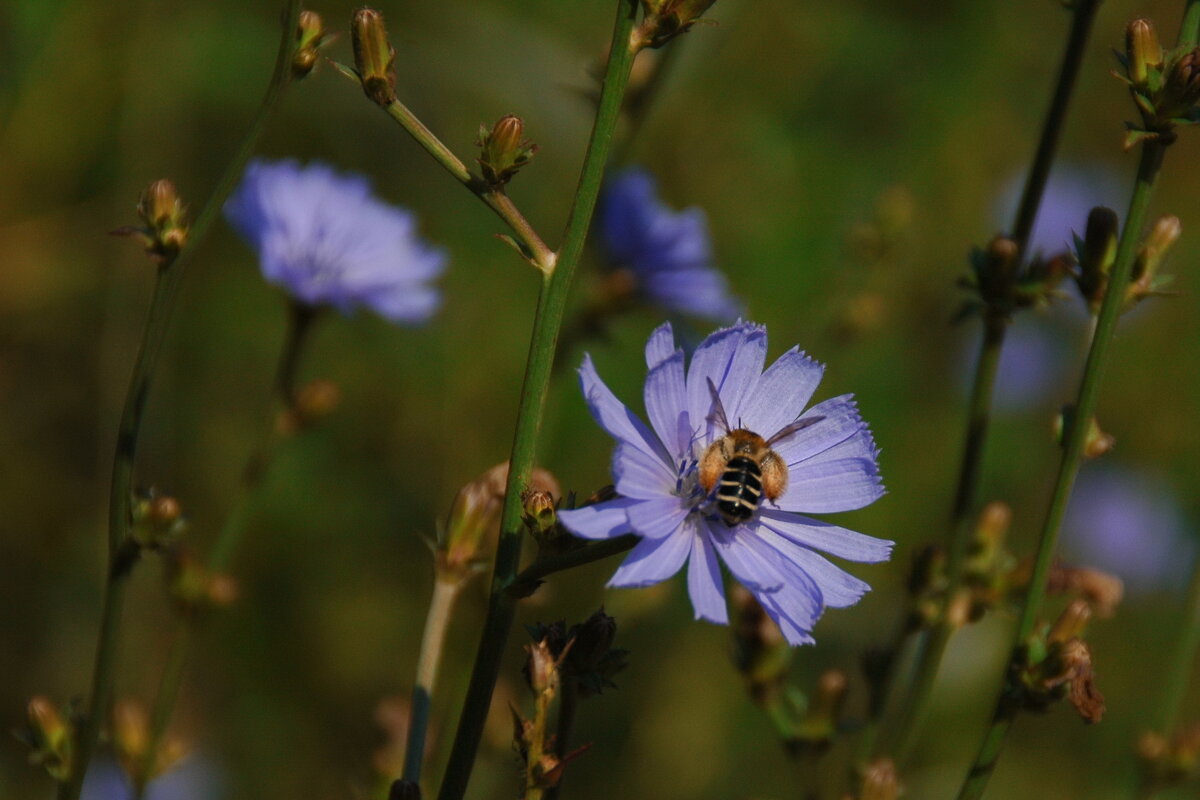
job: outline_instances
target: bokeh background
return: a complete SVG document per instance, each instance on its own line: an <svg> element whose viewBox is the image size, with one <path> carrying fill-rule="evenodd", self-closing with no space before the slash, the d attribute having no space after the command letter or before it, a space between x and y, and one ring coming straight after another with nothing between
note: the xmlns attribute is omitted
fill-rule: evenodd
<svg viewBox="0 0 1200 800"><path fill-rule="evenodd" d="M916 547L944 534L962 435L964 395L976 328L952 325L967 251L1005 226L1033 149L1069 19L1052 0L858 0L823 2L722 0L683 45L630 156L657 175L666 201L707 211L718 259L754 319L769 325L773 356L796 343L829 366L818 397L854 392L880 443L888 496L837 522L899 543L893 564L854 569L876 587L856 608L829 613L816 629L818 645L795 653L794 680L807 687L829 666L848 669L861 711L861 651L887 642L903 616L903 574ZM345 400L335 417L282 451L254 505L250 535L235 561L242 602L207 628L171 728L194 746L192 798L364 797L373 784L372 754L387 738L375 720L381 701L408 694L432 572L426 542L461 484L507 456L538 281L493 235L501 226L347 81L325 66L287 93L258 149L263 156L317 159L372 175L381 196L417 211L425 237L450 251L442 312L424 329L401 330L367 314L329 318L317 331L301 374L337 381ZM253 115L275 56L279 2L11 0L0 5L0 724L16 728L31 694L70 699L88 687L102 587L105 499L119 409L149 298L153 272L134 244L105 233L133 221L137 193L154 178L171 177L195 208L202 204ZM1197 292L1190 268L1199 253L1200 136L1186 131L1172 151L1151 212L1179 214L1185 234L1170 262L1180 295L1150 302L1122 322L1099 410L1118 447L1080 480L1113 480L1133 493L1068 537L1075 556L1139 570L1115 619L1093 625L1092 640L1109 716L1089 729L1065 707L1017 722L989 797L1114 798L1130 796L1133 742L1148 723L1180 625L1200 508L1194 494L1200 450ZM728 629L694 622L681 580L643 591L605 591L614 560L551 581L522 611L522 621L579 620L604 603L631 659L617 689L583 704L574 738L595 745L569 769L568 797L794 798L797 774L730 664ZM510 191L553 245L564 222L589 124L590 71L607 42L613 4L530 0L385 1L403 100L465 158L480 123L518 112L542 150ZM182 499L202 549L236 503L241 466L263 435L284 316L281 294L261 281L252 253L220 222L191 264L152 397L137 475ZM986 468L985 497L1012 503L1017 552L1030 553L1057 463L1050 422L1078 380L1086 323L1079 300L1016 321ZM1182 3L1109 1L1102 7L1066 130L1040 241L1058 249L1096 201L1124 206L1135 164L1120 148L1121 123L1134 113L1123 86L1109 75L1128 18L1149 14L1172 42ZM1012 620L997 614L953 641L922 742L904 776L910 798L945 798L961 777L993 700ZM569 368L552 386L542 461L568 487L586 493L606 482L610 440L590 421ZM157 563L149 560L136 577L120 664L119 695L151 699L172 629ZM436 704L431 775L445 759L484 605L483 580L463 594ZM640 409L643 340L663 315L647 308L615 320L608 340L585 343L617 393ZM497 705L470 796L514 797L516 775L506 712ZM0 747L0 796L47 798L52 788L15 740ZM521 701L519 628L504 663L501 693ZM344 31L353 6L322 0L309 6ZM581 307L599 272L594 253L581 271L575 303ZM849 747L833 752L827 770L845 770ZM1112 486L1090 494L1089 506L1113 499ZM348 36L326 52L349 61ZM1184 717L1200 711L1194 691Z"/></svg>

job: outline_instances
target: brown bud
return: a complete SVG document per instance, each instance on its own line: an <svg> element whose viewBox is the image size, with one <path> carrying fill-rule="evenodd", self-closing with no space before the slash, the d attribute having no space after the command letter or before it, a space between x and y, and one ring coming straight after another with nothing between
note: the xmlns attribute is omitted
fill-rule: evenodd
<svg viewBox="0 0 1200 800"><path fill-rule="evenodd" d="M558 661L553 654L548 641L544 639L540 642L525 646L528 657L526 667L526 676L532 690L536 693L540 694L548 692L553 693L558 687Z"/></svg>
<svg viewBox="0 0 1200 800"><path fill-rule="evenodd" d="M520 118L511 114L503 117L494 124L491 130L481 126L478 144L481 148L481 154L478 162L488 183L497 186L505 184L515 175L517 171L528 163L537 152L539 146L524 138L524 121Z"/></svg>
<svg viewBox="0 0 1200 800"><path fill-rule="evenodd" d="M309 10L302 10L299 16L297 35L297 46L293 56L292 67L293 77L298 79L307 76L316 64L319 58L319 49L326 37L322 18L316 12Z"/></svg>
<svg viewBox="0 0 1200 800"><path fill-rule="evenodd" d="M340 388L332 380L316 379L306 384L297 391L292 410L295 423L300 427L307 427L333 413L339 406L342 398Z"/></svg>
<svg viewBox="0 0 1200 800"><path fill-rule="evenodd" d="M1092 615L1092 610L1089 604L1081 599L1076 599L1067 606L1051 628L1047 636L1047 644L1063 643L1082 635Z"/></svg>
<svg viewBox="0 0 1200 800"><path fill-rule="evenodd" d="M860 795L860 800L896 800L900 790L898 777L894 763L889 759L884 758L874 762L867 767L864 773L862 791Z"/></svg>
<svg viewBox="0 0 1200 800"><path fill-rule="evenodd" d="M386 107L396 100L394 64L395 52L389 42L382 14L374 9L364 7L357 10L353 16L351 32L355 63L364 91L368 98L379 105Z"/></svg>

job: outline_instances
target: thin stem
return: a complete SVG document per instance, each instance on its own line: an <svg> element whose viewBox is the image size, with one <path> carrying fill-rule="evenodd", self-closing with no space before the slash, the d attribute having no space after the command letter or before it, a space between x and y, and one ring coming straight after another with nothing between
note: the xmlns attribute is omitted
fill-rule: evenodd
<svg viewBox="0 0 1200 800"><path fill-rule="evenodd" d="M1096 328L1071 422L1065 438L1064 450L1053 493L1042 529L1029 587L1025 596L1012 650L1014 660L1020 657L1024 644L1034 629L1046 591L1047 578L1056 548L1059 530L1082 459L1087 437L1088 423L1094 413L1113 335L1120 316L1151 194L1162 163L1164 145L1157 141L1143 143L1136 181ZM1016 711L1007 682L997 703L993 720L969 774L958 796L960 800L973 800L981 796L993 771Z"/></svg>
<svg viewBox="0 0 1200 800"><path fill-rule="evenodd" d="M1169 657L1165 672L1163 692L1152 722L1154 729L1169 737L1178 725L1200 641L1200 557L1194 564L1181 626L1175 646Z"/></svg>
<svg viewBox="0 0 1200 800"><path fill-rule="evenodd" d="M565 679L562 683L560 691L560 699L554 739L554 750L560 762L566 757L569 752L570 735L573 727L578 707L579 697L578 682L574 677ZM556 784L546 789L543 800L558 800L565 775L564 771Z"/></svg>
<svg viewBox="0 0 1200 800"><path fill-rule="evenodd" d="M225 572L249 522L251 500L261 485L274 450L282 439L282 434L273 420L266 441L249 456L243 472L239 499L225 521L209 554L206 567L213 573ZM173 639L153 705L150 735L146 746L145 767L152 766L177 699L198 620L193 614L183 610L177 618ZM293 303L289 309L289 325L280 353L275 379L276 403L284 412L292 408L295 379L302 350L316 313L313 309ZM139 787L136 800L140 800L143 787Z"/></svg>
<svg viewBox="0 0 1200 800"><path fill-rule="evenodd" d="M631 36L638 6L636 0L618 0L612 43L599 106L561 248L553 267L543 273L516 425L488 612L458 729L439 796L440 800L460 800L466 790L514 613L515 600L507 590L517 573L521 550L522 508L520 496L531 475L554 356L570 284L581 254L600 187L621 102L637 47Z"/></svg>
<svg viewBox="0 0 1200 800"><path fill-rule="evenodd" d="M451 618L453 606L464 583L436 578L434 585L419 653L415 683L412 698L402 778L415 783L419 783L425 752L425 743L430 715L431 702L441 661L441 654Z"/></svg>
<svg viewBox="0 0 1200 800"><path fill-rule="evenodd" d="M537 266L545 272L554 268L555 255L540 237L504 191L503 187L492 186L481 177L472 174L465 164L402 103L398 100L394 100L383 109L454 177L488 206L513 230L521 244L528 250Z"/></svg>
<svg viewBox="0 0 1200 800"><path fill-rule="evenodd" d="M160 744L164 736L180 688L193 633L192 620L186 620L177 626L157 692L151 717L149 732L135 788L135 800L142 800L158 759Z"/></svg>
<svg viewBox="0 0 1200 800"><path fill-rule="evenodd" d="M963 563L971 540L973 517L978 501L993 391L1008 323L1007 317L994 313L984 313L983 336L968 405L967 430L952 511L947 552L947 586L944 603L949 603L963 582ZM1092 27L1101 0L1081 0L1074 7L1071 25L1052 98L1043 123L1041 134L1012 226L1012 237L1017 244L1019 259L1023 258L1035 223ZM882 755L897 747L906 753L911 751L917 731L924 719L938 668L952 634L943 614L934 631L918 640L915 650L915 665L911 672L911 682L894 682L889 693L900 692L899 696L887 702L883 708L900 708L890 735L882 736L875 755Z"/></svg>
<svg viewBox="0 0 1200 800"><path fill-rule="evenodd" d="M120 563L131 517L131 495L133 471L145 407L184 270L217 217L224 202L233 189L274 105L289 81L301 0L286 0L280 44L272 77L254 120L203 209L190 228L188 243L175 260L160 269L119 424L109 496L108 535L109 566L89 704L77 742L77 760L70 779L59 786L58 800L78 800L83 779L97 743L102 722L107 715L111 698L114 667L118 644L128 570Z"/></svg>

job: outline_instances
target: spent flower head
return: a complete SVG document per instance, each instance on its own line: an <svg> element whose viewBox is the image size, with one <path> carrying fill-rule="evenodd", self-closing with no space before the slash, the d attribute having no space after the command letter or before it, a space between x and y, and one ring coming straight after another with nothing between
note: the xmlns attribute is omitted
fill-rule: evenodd
<svg viewBox="0 0 1200 800"><path fill-rule="evenodd" d="M893 544L808 517L804 513L840 512L865 507L883 494L872 436L849 395L835 397L804 410L822 376L824 368L794 347L764 371L768 336L764 327L741 321L706 337L687 366L668 323L655 330L645 347L649 372L643 392L650 426L629 411L601 381L589 357L580 368L582 388L593 417L618 443L612 460L617 498L558 514L565 527L583 538L603 539L631 532L643 536L608 584L617 587L642 587L670 578L688 562L688 586L696 617L728 624L720 561L752 592L792 645L814 642L810 631L826 607L850 607L870 588L816 552L870 564L888 560ZM766 447L749 456L727 450L731 440L753 440Z"/></svg>
<svg viewBox="0 0 1200 800"><path fill-rule="evenodd" d="M394 323L417 324L427 321L439 305L439 293L428 283L444 271L445 253L424 243L417 235L414 214L376 199L365 176L339 173L327 165L316 163L305 166L289 160L275 162L251 161L240 185L223 208L227 220L258 252L263 274L267 281L282 287L298 302L307 306L332 306L345 313L363 305Z"/></svg>
<svg viewBox="0 0 1200 800"><path fill-rule="evenodd" d="M668 311L720 321L732 321L740 313L741 305L729 292L728 280L713 265L713 254L704 211L694 207L678 212L669 209L658 198L654 179L644 170L632 169L614 176L608 183L601 200L600 217L601 241L606 257L618 269L627 270L633 279L633 289L648 301Z"/></svg>

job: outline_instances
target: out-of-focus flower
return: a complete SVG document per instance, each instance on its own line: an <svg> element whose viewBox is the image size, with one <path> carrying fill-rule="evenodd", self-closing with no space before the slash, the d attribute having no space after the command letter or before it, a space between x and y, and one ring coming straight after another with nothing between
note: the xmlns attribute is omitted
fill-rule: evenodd
<svg viewBox="0 0 1200 800"><path fill-rule="evenodd" d="M999 412L1015 413L1059 404L1069 391L1071 375L1070 362L1072 352L1069 343L1073 330L1071 324L1051 321L1038 314L1027 313L1018 316L1008 325L993 391L993 408ZM965 342L957 354L959 381L964 392L969 392L978 355L980 331L976 330L970 340Z"/></svg>
<svg viewBox="0 0 1200 800"><path fill-rule="evenodd" d="M601 200L600 217L601 243L607 257L616 268L629 271L633 279L633 289L650 302L668 311L721 321L734 320L740 312L742 306L729 292L728 280L713 265L713 255L705 215L699 208L689 208L679 212L672 211L658 199L654 179L644 170L631 169L610 178Z"/></svg>
<svg viewBox="0 0 1200 800"><path fill-rule="evenodd" d="M1196 548L1175 495L1168 486L1150 476L1111 466L1098 466L1082 471L1072 495L1063 525L1062 548L1064 557L1073 563L1099 568L1121 578L1130 594L1181 587L1189 572Z"/></svg>
<svg viewBox="0 0 1200 800"><path fill-rule="evenodd" d="M738 581L751 591L793 645L812 643L811 630L826 607L852 606L870 587L818 554L817 549L851 561L872 563L888 560L893 544L807 517L800 512L822 513L860 509L883 495L872 437L849 394L804 409L822 377L823 367L793 347L764 372L767 343L766 328L743 322L711 334L700 344L687 367L669 324L657 328L645 346L649 371L644 396L650 427L628 410L601 381L589 357L580 369L583 392L595 420L619 442L612 461L617 498L558 514L568 529L585 538L603 539L633 531L643 537L608 583L612 587L641 587L670 578L688 561L688 586L696 617L727 625L728 618L718 554ZM720 447L753 437L766 446L751 457L739 450L725 456ZM729 434L725 421L736 428L741 440ZM710 460L718 455L715 474Z"/></svg>
<svg viewBox="0 0 1200 800"><path fill-rule="evenodd" d="M1029 255L1040 252L1046 256L1072 249L1073 234L1083 235L1090 210L1097 205L1123 209L1125 200L1120 183L1104 169L1075 166L1062 166L1052 172L1044 190L1037 217L1027 248ZM1025 176L1022 172L1008 180L995 207L995 224L1002 228L1011 224L1024 188Z"/></svg>
<svg viewBox="0 0 1200 800"><path fill-rule="evenodd" d="M220 777L210 764L202 759L193 757L185 760L177 767L147 784L144 800L219 800L224 794ZM81 800L134 800L134 790L128 779L117 764L109 760L96 759L88 770L82 789Z"/></svg>
<svg viewBox="0 0 1200 800"><path fill-rule="evenodd" d="M345 313L364 305L394 323L423 324L436 311L440 295L430 284L445 268L446 254L418 239L414 215L385 203L372 196L368 180L363 176L339 173L327 165L316 163L304 167L293 161L254 161L247 168L243 181L224 207L225 218L257 249L266 280L282 287L299 302L307 306L330 305Z"/></svg>

